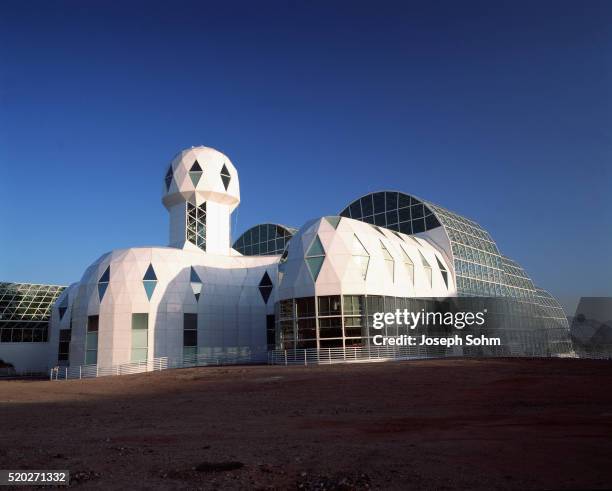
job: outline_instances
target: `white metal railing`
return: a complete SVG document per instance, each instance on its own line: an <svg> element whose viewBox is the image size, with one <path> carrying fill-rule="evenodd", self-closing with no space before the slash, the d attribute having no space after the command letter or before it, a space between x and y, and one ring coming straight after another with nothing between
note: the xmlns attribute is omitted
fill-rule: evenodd
<svg viewBox="0 0 612 491"><path fill-rule="evenodd" d="M102 367L98 365L85 365L69 367L55 367L50 370L50 380L61 380L91 378L106 376L112 376L132 374L164 370L172 368L186 368L200 366L266 363L266 351L258 352L243 348L231 348L223 350L209 350L201 353L185 356L179 359L171 359L167 357L153 358L152 360L120 364L107 367Z"/></svg>
<svg viewBox="0 0 612 491"><path fill-rule="evenodd" d="M373 346L369 347L319 348L268 351L268 363L278 365L315 365L340 363L373 362L380 361L462 357L467 356L472 357L477 355L471 355L443 347L438 348L413 346ZM526 354L518 351L509 353L501 347L487 347L486 357L522 357L526 358L551 357L555 356L548 354ZM577 357L574 353L565 357Z"/></svg>
<svg viewBox="0 0 612 491"><path fill-rule="evenodd" d="M267 362L273 365L323 365L327 364L369 362L397 360L409 360L433 358L460 357L465 356L460 352L442 347L435 349L416 346L373 346L369 347L321 348L263 351L253 352L247 349L212 350L202 353L187 355L180 359L172 360L164 356L147 361L128 363L104 367L96 365L86 365L70 367L55 367L50 370L50 380L78 379L133 374L177 368L245 364L259 364ZM497 356L506 358L519 357L527 358L552 357L553 355L544 354L540 355L534 354L528 355L518 350L501 350L496 354L494 347L488 347L487 357ZM562 357L574 358L611 359L610 353L601 353L586 355L573 353Z"/></svg>
<svg viewBox="0 0 612 491"><path fill-rule="evenodd" d="M145 361L141 361L115 365L107 367L101 367L97 365L83 365L71 367L55 367L50 370L50 380L61 380L74 379L93 378L102 376L123 375L163 370L169 368L168 363L168 358L163 357Z"/></svg>
<svg viewBox="0 0 612 491"><path fill-rule="evenodd" d="M285 365L294 364L306 365L313 364L326 364L360 362L367 362L397 360L420 359L432 357L432 353L427 353L425 349L417 347L398 347L386 346L384 347L357 347L335 348L319 348L287 350L276 350L268 352L268 363Z"/></svg>

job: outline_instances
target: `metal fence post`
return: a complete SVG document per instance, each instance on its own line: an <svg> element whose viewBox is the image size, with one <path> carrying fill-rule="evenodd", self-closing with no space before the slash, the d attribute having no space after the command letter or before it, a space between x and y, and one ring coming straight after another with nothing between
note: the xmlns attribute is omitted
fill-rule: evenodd
<svg viewBox="0 0 612 491"><path fill-rule="evenodd" d="M285 365L287 365L287 350L284 350L284 357Z"/></svg>
<svg viewBox="0 0 612 491"><path fill-rule="evenodd" d="M79 369L79 379L82 379L82 367L80 364Z"/></svg>
<svg viewBox="0 0 612 491"><path fill-rule="evenodd" d="M305 348L304 350L304 363L306 367L307 365L307 352Z"/></svg>

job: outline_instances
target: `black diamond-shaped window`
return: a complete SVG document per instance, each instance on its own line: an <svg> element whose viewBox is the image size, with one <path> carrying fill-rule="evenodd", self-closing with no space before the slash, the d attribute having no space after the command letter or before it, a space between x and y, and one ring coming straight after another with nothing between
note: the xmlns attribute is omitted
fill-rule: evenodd
<svg viewBox="0 0 612 491"><path fill-rule="evenodd" d="M222 181L226 190L227 190L230 182L231 178L230 174L225 164L224 164L222 168L220 173Z"/></svg>
<svg viewBox="0 0 612 491"><path fill-rule="evenodd" d="M169 191L170 186L173 178L172 165L170 165L166 174L165 179L166 191Z"/></svg>
<svg viewBox="0 0 612 491"><path fill-rule="evenodd" d="M196 187L197 187L199 181L203 173L202 169L197 160L196 160L190 169L189 174L190 177L195 188Z"/></svg>
<svg viewBox="0 0 612 491"><path fill-rule="evenodd" d="M267 304L273 288L273 284L267 272L265 272L259 284L259 290L265 303Z"/></svg>

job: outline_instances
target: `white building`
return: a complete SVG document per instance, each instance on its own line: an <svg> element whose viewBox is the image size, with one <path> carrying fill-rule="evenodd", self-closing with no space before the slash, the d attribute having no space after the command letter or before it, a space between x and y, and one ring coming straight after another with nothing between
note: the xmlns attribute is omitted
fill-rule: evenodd
<svg viewBox="0 0 612 491"><path fill-rule="evenodd" d="M398 192L379 192L357 199L338 215L309 220L300 230L275 224L262 224L249 229L231 246L231 214L241 201L238 171L227 156L211 148L197 147L181 151L172 161L164 177L162 201L169 213L169 246L118 249L103 255L86 270L80 281L67 288L56 301L51 313L47 357L47 365L96 365L101 368L160 358L178 364L195 356L242 357L264 361L269 350L342 348L372 346L371 316L374 312L419 306L420 299L481 295L520 298L538 307L546 302L557 310L556 300L535 287L517 264L501 255L491 237L475 223L434 205ZM567 331L558 310L548 316L557 323L551 327ZM388 329L388 334L399 334L397 327Z"/></svg>

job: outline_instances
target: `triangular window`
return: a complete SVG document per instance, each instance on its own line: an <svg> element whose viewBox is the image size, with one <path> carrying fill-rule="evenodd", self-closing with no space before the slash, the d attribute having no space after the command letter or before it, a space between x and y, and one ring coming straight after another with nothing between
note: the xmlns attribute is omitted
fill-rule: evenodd
<svg viewBox="0 0 612 491"><path fill-rule="evenodd" d="M445 284L448 289L448 273L445 267L438 257L436 255L436 259L442 276Z"/></svg>
<svg viewBox="0 0 612 491"><path fill-rule="evenodd" d="M380 241L380 243L383 254L388 271L389 270L392 280L393 282L394 280L394 260L389 251L386 247L382 241Z"/></svg>
<svg viewBox="0 0 612 491"><path fill-rule="evenodd" d="M341 219L341 217L339 216L326 216L325 218L335 230L338 226Z"/></svg>
<svg viewBox="0 0 612 491"><path fill-rule="evenodd" d="M424 267L425 275L426 275L427 283L430 288L432 287L432 269L430 265L423 255L419 249L419 253L421 260L422 266Z"/></svg>
<svg viewBox="0 0 612 491"><path fill-rule="evenodd" d="M352 251L353 259L357 265L359 269L362 279L366 279L370 257L367 251L361 242L355 234L353 240Z"/></svg>
<svg viewBox="0 0 612 491"><path fill-rule="evenodd" d="M325 255L325 251L319 238L317 234L314 240L309 249L307 255L307 257L316 256L323 256Z"/></svg>
<svg viewBox="0 0 612 491"><path fill-rule="evenodd" d="M102 302L102 300L107 289L110 279L110 265L109 265L98 281L98 285L99 301Z"/></svg>
<svg viewBox="0 0 612 491"><path fill-rule="evenodd" d="M414 286L414 264L413 262L406 252L402 246L400 246L400 251L401 249L404 264L406 267L408 273L409 283Z"/></svg>
<svg viewBox="0 0 612 491"><path fill-rule="evenodd" d="M279 261L282 265L283 264L287 261L288 257L288 251L286 248L283 252Z"/></svg>
<svg viewBox="0 0 612 491"><path fill-rule="evenodd" d="M62 301L58 308L60 321L62 319L66 312L68 307L68 295L66 295Z"/></svg>
<svg viewBox="0 0 612 491"><path fill-rule="evenodd" d="M202 282L200 278L193 267L191 267L190 274L190 283L192 290L197 301L198 301L202 290Z"/></svg>
<svg viewBox="0 0 612 491"><path fill-rule="evenodd" d="M380 227L376 225L371 225L384 237L386 237L385 233L383 231Z"/></svg>
<svg viewBox="0 0 612 491"><path fill-rule="evenodd" d="M169 190L173 177L172 165L170 165L166 174L165 179L166 191L170 191Z"/></svg>

